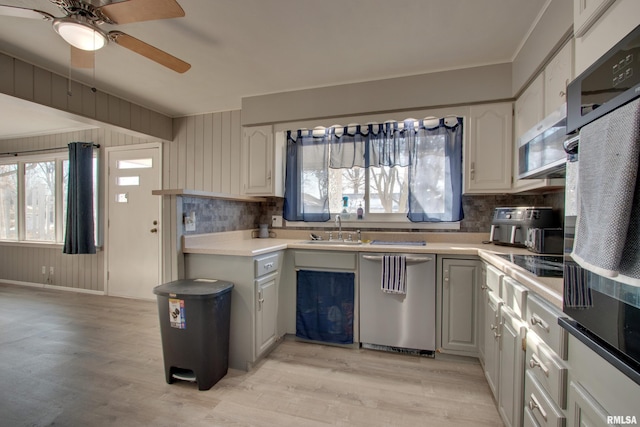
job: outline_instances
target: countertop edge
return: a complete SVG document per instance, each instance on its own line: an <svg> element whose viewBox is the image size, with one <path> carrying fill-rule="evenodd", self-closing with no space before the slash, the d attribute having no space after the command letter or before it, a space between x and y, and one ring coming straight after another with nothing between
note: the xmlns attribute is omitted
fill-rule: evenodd
<svg viewBox="0 0 640 427"><path fill-rule="evenodd" d="M474 243L429 243L425 246L400 245L396 246L386 245L336 245L324 244L315 246L299 239L246 239L233 242L226 241L188 246L183 249L183 254L219 255L252 257L288 249L324 251L401 253L430 253L438 255L467 256L476 256L494 266L507 275L515 279L562 311L563 300L561 280L538 277L498 256L501 253L513 253L532 254L525 249L506 247L499 247Z"/></svg>

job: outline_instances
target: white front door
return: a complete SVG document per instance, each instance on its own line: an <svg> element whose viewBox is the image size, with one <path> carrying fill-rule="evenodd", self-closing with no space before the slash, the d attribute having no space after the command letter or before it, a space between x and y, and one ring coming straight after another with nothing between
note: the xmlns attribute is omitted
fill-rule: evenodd
<svg viewBox="0 0 640 427"><path fill-rule="evenodd" d="M160 227L161 197L152 195L152 190L161 189L161 166L160 146L150 147L146 144L143 148L127 147L107 149L108 172L107 255L107 291L108 295L145 299L154 299L152 288L160 284L161 260L161 250Z"/></svg>

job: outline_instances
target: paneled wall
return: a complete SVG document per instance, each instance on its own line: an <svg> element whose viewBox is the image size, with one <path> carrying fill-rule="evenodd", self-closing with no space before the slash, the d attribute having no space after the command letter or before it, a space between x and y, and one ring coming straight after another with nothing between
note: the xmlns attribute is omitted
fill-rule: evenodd
<svg viewBox="0 0 640 427"><path fill-rule="evenodd" d="M241 194L241 139L240 110L185 117L174 119L173 127L176 132L173 141L162 141L163 151L163 189L177 188L234 194ZM104 291L104 276L105 262L104 251L92 256L63 255L60 246L48 247L0 243L0 279L23 282L47 283L59 286ZM91 141L106 147L141 144L160 141L154 137L145 138L106 128L97 128L90 130L0 141L0 152L7 152L64 147L71 141ZM164 271L167 278L177 277L180 261L180 237L182 233L182 213L181 198L167 197L163 201L163 235ZM250 216L254 218L257 204L246 206L237 202L228 202L213 208L224 206L224 215L234 218L226 223L223 228L232 229L254 223L255 219L237 222L235 218L238 212L251 212ZM221 224L208 224L203 221L202 225L207 230L220 228ZM101 170L105 171L106 156L101 155ZM54 277L48 278L49 266L54 266ZM47 274L43 276L40 269L43 265L47 267ZM212 222L220 219L216 215L210 216ZM101 194L104 194L104 178L103 174Z"/></svg>
<svg viewBox="0 0 640 427"><path fill-rule="evenodd" d="M185 189L234 194L241 194L241 140L242 136L240 120L240 110L236 110L177 118L173 120L174 140L164 151L164 177L163 184L165 189Z"/></svg>
<svg viewBox="0 0 640 427"><path fill-rule="evenodd" d="M63 255L61 245L39 245L0 243L0 279L21 282L40 283L100 292L104 291L104 280L105 258L104 251L100 251L94 255ZM97 128L93 129L59 134L7 140L0 141L0 152L11 152L25 150L35 150L61 147L65 150L68 143L74 141L90 141L101 145L101 169L104 178L105 165L104 147L131 145L152 142L158 142L156 138L145 139L121 133L108 129ZM104 195L104 179L102 179L100 192ZM50 267L54 267L54 275L49 274ZM42 266L46 266L46 273L42 275Z"/></svg>
<svg viewBox="0 0 640 427"><path fill-rule="evenodd" d="M167 116L117 97L97 90L93 90L88 86L51 72L7 55L0 53L0 93L38 104L38 108L45 108L53 112L71 113L78 116L77 120L87 123L99 125L101 123L120 127L166 139L170 139L172 134L172 119Z"/></svg>

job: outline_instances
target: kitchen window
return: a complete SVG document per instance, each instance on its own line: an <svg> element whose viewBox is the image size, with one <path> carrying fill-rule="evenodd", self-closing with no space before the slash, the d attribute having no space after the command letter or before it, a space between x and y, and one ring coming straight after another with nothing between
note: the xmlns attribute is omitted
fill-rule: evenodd
<svg viewBox="0 0 640 427"><path fill-rule="evenodd" d="M428 223L457 222L463 218L461 203L462 181L462 118L452 117L445 119L408 119L402 122L323 128L287 132L287 161L284 217L289 221L307 222L326 222L340 215L342 220L369 224L373 222Z"/></svg>
<svg viewBox="0 0 640 427"><path fill-rule="evenodd" d="M53 155L24 156L20 161L13 161L4 163L0 159L0 241L63 244L65 235L68 187L69 162L67 152ZM93 171L94 206L98 207L98 159L94 154L93 163ZM94 239L98 242L98 227L95 227ZM97 207L94 211L94 224L97 224Z"/></svg>

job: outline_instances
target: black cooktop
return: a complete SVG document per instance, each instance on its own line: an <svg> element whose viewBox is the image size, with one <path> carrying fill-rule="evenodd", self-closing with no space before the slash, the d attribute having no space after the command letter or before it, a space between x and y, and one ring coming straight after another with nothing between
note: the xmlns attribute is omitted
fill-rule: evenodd
<svg viewBox="0 0 640 427"><path fill-rule="evenodd" d="M496 255L521 267L539 277L563 277L563 256L543 255L534 255L506 254L496 254Z"/></svg>

